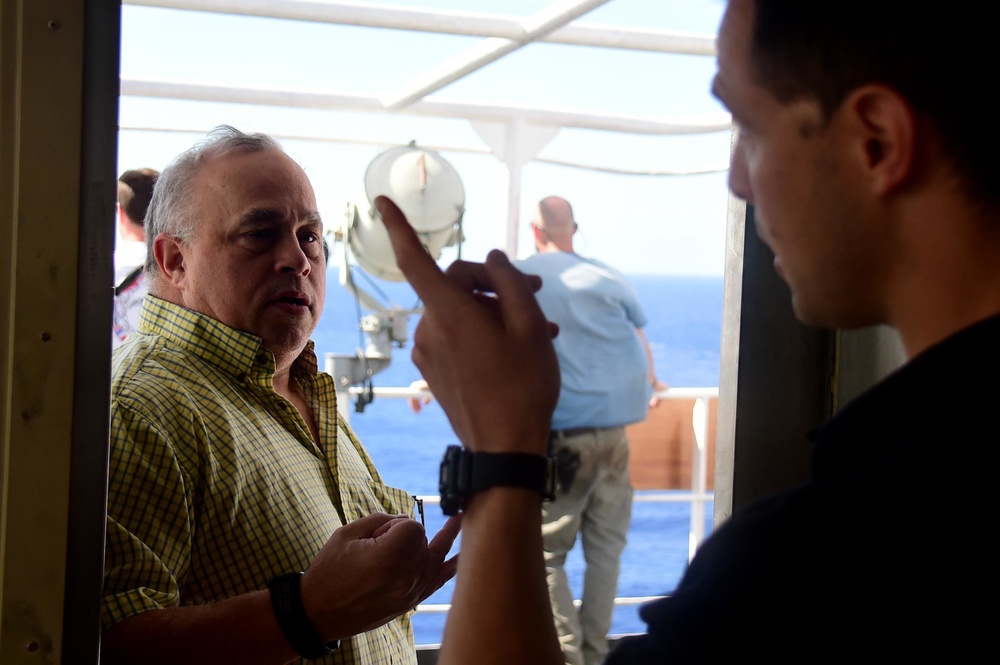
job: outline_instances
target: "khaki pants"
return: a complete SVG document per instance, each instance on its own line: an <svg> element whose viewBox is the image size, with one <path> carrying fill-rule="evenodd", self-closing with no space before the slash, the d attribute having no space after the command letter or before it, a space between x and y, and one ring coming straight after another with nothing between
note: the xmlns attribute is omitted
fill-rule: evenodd
<svg viewBox="0 0 1000 665"><path fill-rule="evenodd" d="M610 629L617 587L621 554L625 546L631 514L633 491L629 471L629 446L624 427L591 431L569 437L555 437L552 442L553 452L565 447L579 455L580 464L569 492L558 491L554 501L543 504L543 537L548 583L557 630L567 665L596 665L602 662L608 651L607 635ZM564 565L567 554L575 544L578 533L582 539L583 554L586 565L579 611L575 608Z"/></svg>

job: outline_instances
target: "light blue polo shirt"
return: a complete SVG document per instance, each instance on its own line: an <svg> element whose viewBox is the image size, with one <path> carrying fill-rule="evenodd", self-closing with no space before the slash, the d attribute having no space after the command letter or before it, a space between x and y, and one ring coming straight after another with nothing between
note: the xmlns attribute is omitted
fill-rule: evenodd
<svg viewBox="0 0 1000 665"><path fill-rule="evenodd" d="M599 261L564 252L537 253L514 264L523 272L538 275L544 280L536 298L547 318L559 325L560 331L554 342L561 370L561 391L552 422L552 429L619 426L645 420L651 394L646 354L635 329L646 326L647 320L633 288L620 272Z"/></svg>

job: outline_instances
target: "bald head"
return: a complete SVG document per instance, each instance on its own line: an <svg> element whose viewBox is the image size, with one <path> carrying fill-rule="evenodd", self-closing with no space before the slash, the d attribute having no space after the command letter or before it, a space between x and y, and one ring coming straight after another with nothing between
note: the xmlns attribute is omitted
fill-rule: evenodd
<svg viewBox="0 0 1000 665"><path fill-rule="evenodd" d="M556 196L550 196L541 200L536 207L535 213L532 222L535 228L535 244L539 251L556 251L573 252L572 239L577 227L570 203L563 198Z"/></svg>

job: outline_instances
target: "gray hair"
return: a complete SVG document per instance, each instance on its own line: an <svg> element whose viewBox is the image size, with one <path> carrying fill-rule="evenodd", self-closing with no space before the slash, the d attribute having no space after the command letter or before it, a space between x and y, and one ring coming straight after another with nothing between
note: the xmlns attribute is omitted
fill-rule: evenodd
<svg viewBox="0 0 1000 665"><path fill-rule="evenodd" d="M196 179L202 166L209 160L237 150L259 152L283 149L272 136L261 133L245 133L227 125L220 125L212 130L205 138L178 156L163 170L157 181L144 223L147 246L147 255L144 269L149 280L159 276L159 270L154 257L153 244L156 237L161 234L167 234L183 241L193 238L197 222L197 212L192 205Z"/></svg>

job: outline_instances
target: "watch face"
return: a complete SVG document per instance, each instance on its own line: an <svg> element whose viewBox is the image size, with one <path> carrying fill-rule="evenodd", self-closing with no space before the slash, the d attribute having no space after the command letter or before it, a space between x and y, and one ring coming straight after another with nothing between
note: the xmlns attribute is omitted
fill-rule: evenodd
<svg viewBox="0 0 1000 665"><path fill-rule="evenodd" d="M543 501L551 501L555 499L559 475L559 464L556 457L550 456L546 458L546 470L545 487L543 491Z"/></svg>
<svg viewBox="0 0 1000 665"><path fill-rule="evenodd" d="M459 484L459 480L463 451L460 446L451 445L447 447L440 466L439 490L442 510L445 515L457 515L460 511L464 494Z"/></svg>

